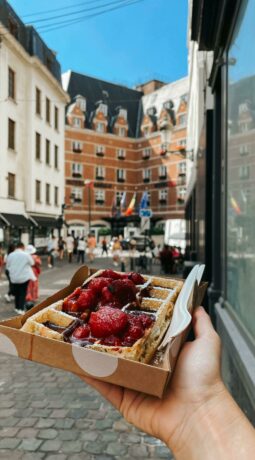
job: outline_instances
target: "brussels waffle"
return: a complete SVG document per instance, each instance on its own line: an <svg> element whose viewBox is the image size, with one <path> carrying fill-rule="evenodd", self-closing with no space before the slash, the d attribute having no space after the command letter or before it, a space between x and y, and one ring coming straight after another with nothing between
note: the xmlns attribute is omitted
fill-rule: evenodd
<svg viewBox="0 0 255 460"><path fill-rule="evenodd" d="M146 363L150 362L170 323L176 299L183 286L183 281L143 275L133 272L125 274L109 270L100 270L85 280L84 284L66 298L45 308L28 318L22 328L23 331L51 339L63 341L83 347Z"/></svg>

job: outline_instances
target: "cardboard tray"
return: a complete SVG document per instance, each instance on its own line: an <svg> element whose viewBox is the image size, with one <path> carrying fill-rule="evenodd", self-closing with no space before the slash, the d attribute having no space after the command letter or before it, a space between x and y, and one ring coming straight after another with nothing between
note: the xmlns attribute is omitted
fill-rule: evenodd
<svg viewBox="0 0 255 460"><path fill-rule="evenodd" d="M7 320L0 322L0 351L25 359L69 371L80 376L91 376L101 380L156 396L162 397L170 377L173 371L176 360L182 345L185 340L190 325L168 345L164 353L163 359L160 365L149 365L88 349L75 345L46 338L25 332L20 330L27 318L40 310L69 295L74 289L82 284L86 278L96 271L84 266L77 270L68 286L48 298L21 316L17 316ZM199 287L195 286L190 310L200 305L206 290L207 284L203 282Z"/></svg>

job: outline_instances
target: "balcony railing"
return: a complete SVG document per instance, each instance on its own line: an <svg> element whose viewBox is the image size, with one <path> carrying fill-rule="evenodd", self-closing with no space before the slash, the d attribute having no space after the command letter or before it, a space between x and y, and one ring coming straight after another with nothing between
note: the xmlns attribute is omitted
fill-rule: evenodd
<svg viewBox="0 0 255 460"><path fill-rule="evenodd" d="M148 154L144 154L142 157L143 160L148 160L150 157L150 155Z"/></svg>
<svg viewBox="0 0 255 460"><path fill-rule="evenodd" d="M104 157L104 152L100 151L97 151L96 154L98 157Z"/></svg>
<svg viewBox="0 0 255 460"><path fill-rule="evenodd" d="M167 175L165 174L163 175L159 175L159 180L166 180L167 179Z"/></svg>
<svg viewBox="0 0 255 460"><path fill-rule="evenodd" d="M82 203L82 198L76 197L74 197L73 200L74 203Z"/></svg>
<svg viewBox="0 0 255 460"><path fill-rule="evenodd" d="M82 153L82 148L79 147L79 148L72 147L74 148L72 149L74 153Z"/></svg>
<svg viewBox="0 0 255 460"><path fill-rule="evenodd" d="M118 177L117 180L119 183L124 183L125 182L125 178Z"/></svg>
<svg viewBox="0 0 255 460"><path fill-rule="evenodd" d="M144 178L143 181L145 183L149 183L150 182L150 178Z"/></svg>
<svg viewBox="0 0 255 460"><path fill-rule="evenodd" d="M165 199L159 199L159 204L162 205L166 205L167 204L167 200Z"/></svg>
<svg viewBox="0 0 255 460"><path fill-rule="evenodd" d="M97 175L96 178L96 180L102 181L106 178L103 176L102 176Z"/></svg>
<svg viewBox="0 0 255 460"><path fill-rule="evenodd" d="M120 160L125 160L125 155L121 154L120 155L119 153L117 158Z"/></svg>
<svg viewBox="0 0 255 460"><path fill-rule="evenodd" d="M75 178L81 178L82 176L82 174L77 172L72 172L72 177Z"/></svg>
<svg viewBox="0 0 255 460"><path fill-rule="evenodd" d="M177 203L181 205L183 205L185 201L184 198L180 197L177 197Z"/></svg>
<svg viewBox="0 0 255 460"><path fill-rule="evenodd" d="M106 202L102 199L96 199L95 202L96 205L102 205Z"/></svg>

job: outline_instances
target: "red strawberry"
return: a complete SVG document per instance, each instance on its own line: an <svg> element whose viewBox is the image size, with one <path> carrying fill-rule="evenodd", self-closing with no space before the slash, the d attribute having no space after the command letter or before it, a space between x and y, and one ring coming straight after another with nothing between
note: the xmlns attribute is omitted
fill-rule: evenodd
<svg viewBox="0 0 255 460"><path fill-rule="evenodd" d="M132 301L136 299L136 295L137 289L135 285L131 280L127 279L123 279L121 280L115 280L109 285L107 289L114 295L114 297L125 303L125 304Z"/></svg>
<svg viewBox="0 0 255 460"><path fill-rule="evenodd" d="M102 277L98 277L98 278L93 279L89 282L88 286L97 296L101 295L102 289L110 284L112 280L109 278Z"/></svg>
<svg viewBox="0 0 255 460"><path fill-rule="evenodd" d="M123 338L124 343L125 342L134 343L144 335L144 328L138 325L131 325L128 329Z"/></svg>
<svg viewBox="0 0 255 460"><path fill-rule="evenodd" d="M83 325L76 328L73 333L73 337L77 338L75 339L80 339L80 340L89 336L90 332L90 329L88 325Z"/></svg>
<svg viewBox="0 0 255 460"><path fill-rule="evenodd" d="M131 280L134 284L139 285L143 284L145 283L145 279L138 273L134 272L130 272L128 273L127 274L127 278Z"/></svg>
<svg viewBox="0 0 255 460"><path fill-rule="evenodd" d="M154 319L150 316L145 314L141 314L140 316L139 314L139 318L142 325L144 329L146 329L150 327L151 327L152 323L156 320Z"/></svg>
<svg viewBox="0 0 255 460"><path fill-rule="evenodd" d="M105 338L101 340L101 344L109 346L121 346L121 339L118 337L114 335L110 335L110 336Z"/></svg>
<svg viewBox="0 0 255 460"><path fill-rule="evenodd" d="M91 290L89 289L85 289L87 290L82 290L77 300L77 303L78 311L82 311L86 309L92 309L96 306L97 300L95 293Z"/></svg>
<svg viewBox="0 0 255 460"><path fill-rule="evenodd" d="M62 310L65 312L73 312L78 311L77 300L75 299L67 299L69 298L65 299L63 303Z"/></svg>
<svg viewBox="0 0 255 460"><path fill-rule="evenodd" d="M115 308L107 307L102 307L96 312L92 312L90 316L89 323L93 336L101 338L121 333L125 328L128 322L128 315L125 313Z"/></svg>
<svg viewBox="0 0 255 460"><path fill-rule="evenodd" d="M121 309L123 306L123 304L118 300L114 298L113 300L109 301L103 300L103 299L98 302L97 307L99 308L107 306L112 308L116 308Z"/></svg>
<svg viewBox="0 0 255 460"><path fill-rule="evenodd" d="M115 299L116 301L114 294L107 288L109 287L104 287L102 290L102 304L103 302L105 306L106 302L107 304L114 301Z"/></svg>
<svg viewBox="0 0 255 460"><path fill-rule="evenodd" d="M107 269L103 271L100 275L100 277L109 278L113 280L121 279L126 275L118 273L117 273L110 269Z"/></svg>

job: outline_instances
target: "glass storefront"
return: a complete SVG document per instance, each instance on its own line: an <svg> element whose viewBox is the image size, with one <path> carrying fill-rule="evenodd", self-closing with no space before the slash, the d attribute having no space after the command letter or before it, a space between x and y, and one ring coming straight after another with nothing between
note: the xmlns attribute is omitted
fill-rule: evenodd
<svg viewBox="0 0 255 460"><path fill-rule="evenodd" d="M255 49L253 45L254 41L255 1L243 2L243 3L230 45L228 56L228 78L227 163L226 167L227 177L227 205L226 262L227 266L226 291L226 298L230 307L235 312L247 331L255 338L255 322L254 318L255 306Z"/></svg>

